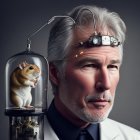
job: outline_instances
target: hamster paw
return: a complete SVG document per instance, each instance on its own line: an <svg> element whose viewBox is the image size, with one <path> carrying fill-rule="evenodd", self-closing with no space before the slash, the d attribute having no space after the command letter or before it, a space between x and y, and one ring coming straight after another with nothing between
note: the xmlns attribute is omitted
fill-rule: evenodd
<svg viewBox="0 0 140 140"><path fill-rule="evenodd" d="M28 105L25 106L26 109L30 109L34 108L34 106Z"/></svg>

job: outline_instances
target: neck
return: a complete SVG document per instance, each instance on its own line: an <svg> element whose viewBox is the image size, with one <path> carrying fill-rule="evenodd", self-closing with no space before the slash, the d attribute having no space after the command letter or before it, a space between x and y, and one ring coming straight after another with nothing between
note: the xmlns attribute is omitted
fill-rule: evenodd
<svg viewBox="0 0 140 140"><path fill-rule="evenodd" d="M73 124L77 126L77 127L84 128L89 125L89 123L82 120L78 117L66 107L63 103L59 98L57 95L55 95L54 102L56 108L62 116L72 123Z"/></svg>

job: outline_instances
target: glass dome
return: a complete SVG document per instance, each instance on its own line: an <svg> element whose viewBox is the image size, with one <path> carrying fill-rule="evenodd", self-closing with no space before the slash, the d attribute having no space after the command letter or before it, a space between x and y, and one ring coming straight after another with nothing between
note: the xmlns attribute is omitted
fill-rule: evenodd
<svg viewBox="0 0 140 140"><path fill-rule="evenodd" d="M31 51L25 51L11 57L7 62L6 67L5 73L6 79L6 107L5 114L10 116L14 115L18 115L22 116L27 115L33 115L42 114L47 108L47 98L48 78L48 63L46 59L42 56L39 54L35 53Z"/></svg>

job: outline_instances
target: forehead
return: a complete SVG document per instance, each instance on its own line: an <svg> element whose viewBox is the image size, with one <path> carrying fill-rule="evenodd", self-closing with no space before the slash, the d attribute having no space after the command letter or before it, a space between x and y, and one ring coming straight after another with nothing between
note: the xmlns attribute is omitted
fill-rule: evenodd
<svg viewBox="0 0 140 140"><path fill-rule="evenodd" d="M74 62L82 60L88 60L88 61L92 60L96 60L101 63L108 63L112 62L112 61L121 63L121 58L120 53L118 47L114 48L109 46L103 46L101 47L88 48L82 49L75 49L75 51L74 51L69 55L69 59L73 60Z"/></svg>

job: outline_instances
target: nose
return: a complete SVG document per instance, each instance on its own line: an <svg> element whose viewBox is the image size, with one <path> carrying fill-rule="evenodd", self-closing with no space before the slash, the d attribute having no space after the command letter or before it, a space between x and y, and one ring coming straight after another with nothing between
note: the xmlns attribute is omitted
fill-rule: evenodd
<svg viewBox="0 0 140 140"><path fill-rule="evenodd" d="M98 92L102 92L106 90L109 90L111 86L111 83L109 74L107 68L104 68L100 70L99 71L97 75L96 84L95 82L95 87Z"/></svg>

